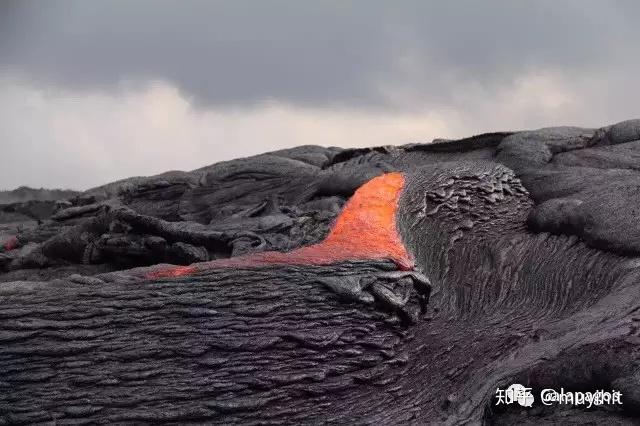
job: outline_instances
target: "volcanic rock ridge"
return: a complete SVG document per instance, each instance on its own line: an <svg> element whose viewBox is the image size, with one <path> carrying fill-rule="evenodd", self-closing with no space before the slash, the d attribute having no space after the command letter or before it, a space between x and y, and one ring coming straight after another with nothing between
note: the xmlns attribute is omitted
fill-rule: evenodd
<svg viewBox="0 0 640 426"><path fill-rule="evenodd" d="M230 424L302 423L369 424L638 424L640 413L640 120L630 120L600 128L555 127L529 131L487 133L458 140L437 140L432 143L355 149L303 146L215 164L191 172L173 171L154 176L126 179L82 192L15 197L0 192L0 197L0 301L0 424L59 423L209 423ZM592 407L535 404L531 409L496 404L495 389L519 382L536 392L544 388L586 391L615 388L623 393L623 404Z"/></svg>

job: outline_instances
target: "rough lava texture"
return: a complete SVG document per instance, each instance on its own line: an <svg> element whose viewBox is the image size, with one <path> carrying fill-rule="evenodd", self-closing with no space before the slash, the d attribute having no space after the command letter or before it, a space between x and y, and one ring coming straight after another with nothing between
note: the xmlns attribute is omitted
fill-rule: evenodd
<svg viewBox="0 0 640 426"><path fill-rule="evenodd" d="M346 149L305 146L217 164L197 170L121 181L43 205L30 200L2 206L0 219L0 424L168 423L241 424L595 424L628 425L640 423L640 169L640 119L596 129L564 127L480 135L460 140L365 149ZM513 384L570 390L616 389L622 391L624 405L592 408L536 404L530 409L494 405L495 390Z"/></svg>
<svg viewBox="0 0 640 426"><path fill-rule="evenodd" d="M22 186L13 190L0 190L0 204L6 204L33 201L53 201L70 198L78 195L78 191L66 190L52 190L40 188L40 189L33 188Z"/></svg>

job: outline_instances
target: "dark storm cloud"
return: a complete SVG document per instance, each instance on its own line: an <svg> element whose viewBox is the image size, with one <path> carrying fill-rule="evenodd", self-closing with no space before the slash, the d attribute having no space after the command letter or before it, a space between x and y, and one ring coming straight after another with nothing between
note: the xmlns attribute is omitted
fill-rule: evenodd
<svg viewBox="0 0 640 426"><path fill-rule="evenodd" d="M523 129L555 125L599 126L638 116L640 60L640 2L587 0L346 1L280 0L175 1L153 0L62 0L56 1L0 0L0 146L3 158L17 159L0 166L0 190L21 185L86 188L129 176L155 174L171 169L193 169L215 162L303 144L355 147L429 141L436 137L455 138L487 131Z"/></svg>
<svg viewBox="0 0 640 426"><path fill-rule="evenodd" d="M272 99L303 105L340 104L381 108L390 104L389 91L407 90L425 106L441 103L457 85L473 82L489 90L532 69L556 69L570 73L597 72L608 67L637 68L638 17L640 2L574 1L461 1L439 2L361 1L139 1L3 1L0 6L0 68L12 73L75 89L109 88L126 81L169 80L198 100L209 105L237 105Z"/></svg>

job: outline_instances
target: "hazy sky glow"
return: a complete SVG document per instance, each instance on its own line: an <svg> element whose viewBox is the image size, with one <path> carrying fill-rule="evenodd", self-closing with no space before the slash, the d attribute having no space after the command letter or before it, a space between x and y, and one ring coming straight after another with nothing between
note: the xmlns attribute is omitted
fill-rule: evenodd
<svg viewBox="0 0 640 426"><path fill-rule="evenodd" d="M0 189L24 185L84 189L124 177L153 174L173 169L189 170L219 161L302 144L357 146L426 142L436 137L458 137L486 131L532 128L562 124L598 126L638 116L640 60L640 2L630 1L400 1L168 1L156 0L118 1L5 1L0 2L0 144L3 161L0 170Z"/></svg>

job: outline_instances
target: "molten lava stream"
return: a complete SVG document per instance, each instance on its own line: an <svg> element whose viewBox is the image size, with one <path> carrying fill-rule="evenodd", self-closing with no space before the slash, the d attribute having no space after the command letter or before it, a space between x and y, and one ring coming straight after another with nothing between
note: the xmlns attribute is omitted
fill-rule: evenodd
<svg viewBox="0 0 640 426"><path fill-rule="evenodd" d="M389 259L395 262L401 270L411 270L414 265L413 260L406 250L397 231L396 220L399 198L405 181L402 174L395 172L385 174L372 179L359 188L349 200L324 241L288 252L264 252L184 266L173 267L148 274L147 278L177 277L191 274L213 268L234 267L249 267L276 264L324 265L349 260L378 260Z"/></svg>

